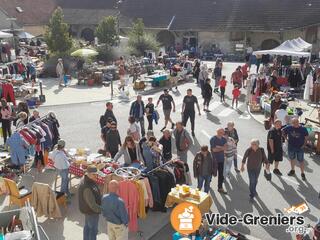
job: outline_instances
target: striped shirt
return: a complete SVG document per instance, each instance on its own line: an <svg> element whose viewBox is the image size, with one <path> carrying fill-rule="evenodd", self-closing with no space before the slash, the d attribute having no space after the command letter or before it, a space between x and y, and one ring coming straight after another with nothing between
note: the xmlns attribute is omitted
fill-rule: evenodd
<svg viewBox="0 0 320 240"><path fill-rule="evenodd" d="M235 156L237 153L237 147L235 142L233 138L229 137L228 136L227 143L227 148L225 152L225 154L226 158L230 158Z"/></svg>

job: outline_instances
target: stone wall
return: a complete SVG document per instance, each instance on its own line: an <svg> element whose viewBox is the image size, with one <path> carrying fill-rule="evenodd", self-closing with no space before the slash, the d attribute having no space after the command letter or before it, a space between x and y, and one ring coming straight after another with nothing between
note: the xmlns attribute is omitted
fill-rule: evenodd
<svg viewBox="0 0 320 240"><path fill-rule="evenodd" d="M238 40L233 40L231 37L231 33L229 32L199 32L199 46L202 46L208 44L217 44L224 53L231 53L235 51L235 45L238 43L246 44L246 41L250 43L248 44L253 47L254 51L260 49L261 45L264 40L272 39L276 41L280 42L280 35L279 33L275 33L253 32L248 32L244 34L242 34L242 38Z"/></svg>

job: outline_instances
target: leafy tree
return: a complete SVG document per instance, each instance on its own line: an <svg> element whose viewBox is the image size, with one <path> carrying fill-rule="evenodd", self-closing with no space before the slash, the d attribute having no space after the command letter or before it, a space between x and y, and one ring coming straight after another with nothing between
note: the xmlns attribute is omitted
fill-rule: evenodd
<svg viewBox="0 0 320 240"><path fill-rule="evenodd" d="M53 13L46 29L45 36L45 40L51 53L58 55L65 55L71 50L73 43L72 38L69 33L69 25L64 22L62 9L59 6Z"/></svg>
<svg viewBox="0 0 320 240"><path fill-rule="evenodd" d="M155 51L159 50L160 43L159 45L159 43L154 36L145 32L145 27L142 19L138 18L134 23L132 29L129 34L129 38L128 43L130 53L135 55L138 56L142 56L146 50L151 50Z"/></svg>
<svg viewBox="0 0 320 240"><path fill-rule="evenodd" d="M107 16L109 17L104 18L99 24L96 29L95 34L99 41L99 43L105 44L109 46L114 46L118 43L119 39L119 36L117 30L117 21L116 17L112 16Z"/></svg>

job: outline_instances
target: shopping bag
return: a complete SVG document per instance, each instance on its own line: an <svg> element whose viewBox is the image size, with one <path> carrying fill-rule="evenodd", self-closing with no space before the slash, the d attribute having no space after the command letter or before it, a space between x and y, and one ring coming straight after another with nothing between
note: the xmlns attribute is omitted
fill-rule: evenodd
<svg viewBox="0 0 320 240"><path fill-rule="evenodd" d="M64 84L67 85L68 83L68 79L67 75L64 75Z"/></svg>

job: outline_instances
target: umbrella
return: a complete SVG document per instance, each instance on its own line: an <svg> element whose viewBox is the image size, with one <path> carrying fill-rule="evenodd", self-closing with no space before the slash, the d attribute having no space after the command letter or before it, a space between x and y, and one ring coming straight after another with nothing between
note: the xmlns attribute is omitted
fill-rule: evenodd
<svg viewBox="0 0 320 240"><path fill-rule="evenodd" d="M31 39L36 37L31 34L27 32L19 32L18 35L19 38L22 39Z"/></svg>
<svg viewBox="0 0 320 240"><path fill-rule="evenodd" d="M0 31L0 38L12 38L13 36L13 34Z"/></svg>
<svg viewBox="0 0 320 240"><path fill-rule="evenodd" d="M71 56L78 57L84 57L84 58L96 56L98 55L98 52L94 50L90 49L82 48L84 49L79 49L75 51L72 54L71 52Z"/></svg>

